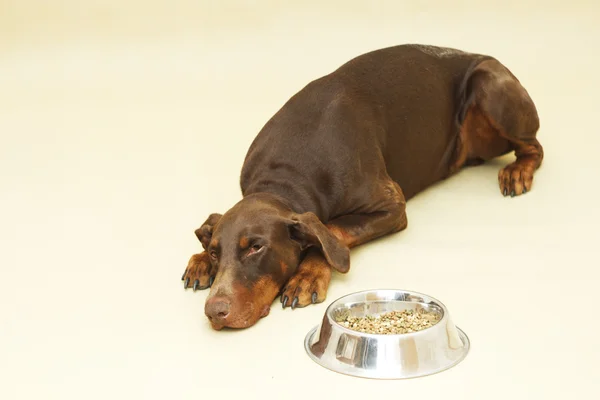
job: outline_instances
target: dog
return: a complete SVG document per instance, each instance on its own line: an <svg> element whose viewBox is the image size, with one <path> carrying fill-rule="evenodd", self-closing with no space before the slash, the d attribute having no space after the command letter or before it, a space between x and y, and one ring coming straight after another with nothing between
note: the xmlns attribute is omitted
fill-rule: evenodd
<svg viewBox="0 0 600 400"><path fill-rule="evenodd" d="M205 312L213 329L250 327L267 315L275 298L280 294L283 307L293 309L324 301L333 271L348 273L350 266L350 249L386 235L404 230L407 226L406 201L433 184L455 174L465 166L477 165L514 151L517 160L500 170L498 178L501 195L519 196L531 190L534 173L542 163L543 149L536 137L539 127L537 108L526 90L508 68L493 57L450 48L417 44L405 44L372 51L352 59L331 73L311 82L288 100L260 131L250 146L241 171L240 184L243 198L224 214L213 214L194 232L205 250L191 257L183 277L185 288L202 289L211 288L205 304Z"/></svg>

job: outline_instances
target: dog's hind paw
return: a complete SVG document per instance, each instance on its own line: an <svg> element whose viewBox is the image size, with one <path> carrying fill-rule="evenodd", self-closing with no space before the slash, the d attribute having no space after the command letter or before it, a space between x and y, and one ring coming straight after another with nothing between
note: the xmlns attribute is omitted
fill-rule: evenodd
<svg viewBox="0 0 600 400"><path fill-rule="evenodd" d="M281 296L281 300L283 308L290 306L292 309L304 307L311 304L321 303L325 300L327 291L331 277L331 267L323 257L319 254L309 254L303 261L298 268L297 272L292 276L282 291Z"/></svg>
<svg viewBox="0 0 600 400"><path fill-rule="evenodd" d="M209 288L212 284L216 273L213 269L207 252L201 252L203 253L193 255L190 259L187 267L182 277L184 284L184 289L191 287L195 291Z"/></svg>
<svg viewBox="0 0 600 400"><path fill-rule="evenodd" d="M509 195L512 197L523 194L531 190L533 178L533 172L532 168L528 168L517 162L515 162L507 166L499 171L498 178L501 193L505 196Z"/></svg>

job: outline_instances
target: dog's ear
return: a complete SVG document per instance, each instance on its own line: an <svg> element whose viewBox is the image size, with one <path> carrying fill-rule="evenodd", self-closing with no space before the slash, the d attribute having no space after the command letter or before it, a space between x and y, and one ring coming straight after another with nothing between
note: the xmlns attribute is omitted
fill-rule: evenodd
<svg viewBox="0 0 600 400"><path fill-rule="evenodd" d="M199 241L201 242L204 249L207 250L209 244L212 237L214 227L218 222L222 216L221 214L213 213L208 218L202 225L201 227L195 230L195 234Z"/></svg>
<svg viewBox="0 0 600 400"><path fill-rule="evenodd" d="M294 215L288 225L291 238L299 243L303 250L313 246L319 248L332 268L342 273L348 272L350 267L350 251L348 247L339 241L319 219L314 213L308 212L306 213Z"/></svg>

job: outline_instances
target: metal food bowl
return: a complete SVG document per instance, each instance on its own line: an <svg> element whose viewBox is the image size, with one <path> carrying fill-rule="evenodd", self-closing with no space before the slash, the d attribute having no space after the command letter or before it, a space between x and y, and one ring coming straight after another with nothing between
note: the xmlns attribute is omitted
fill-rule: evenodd
<svg viewBox="0 0 600 400"><path fill-rule="evenodd" d="M456 365L466 357L470 346L468 336L454 325L447 309L441 302L431 297L420 293L401 290L370 290L350 294L336 300L327 308L322 323L309 332L305 340L305 348L308 354L316 363L335 372L358 377L377 379L405 379L426 376L446 370ZM426 329L410 333L400 334L372 334L359 332L347 328L338 322L349 316L358 317L373 316L388 312L405 310L424 311L438 314L438 322Z"/></svg>

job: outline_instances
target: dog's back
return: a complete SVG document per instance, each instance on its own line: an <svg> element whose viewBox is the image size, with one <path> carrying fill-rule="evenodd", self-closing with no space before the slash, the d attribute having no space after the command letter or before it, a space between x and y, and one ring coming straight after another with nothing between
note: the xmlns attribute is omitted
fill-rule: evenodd
<svg viewBox="0 0 600 400"><path fill-rule="evenodd" d="M305 198L320 205L318 214L326 220L338 213L346 213L355 206L355 200L345 192L348 187L368 186L372 176L387 172L401 187L407 199L446 176L454 159L459 128L457 122L465 96L465 77L470 69L487 57L456 50L432 46L412 45L401 45L367 53L349 61L330 74L310 83L287 102L262 129L249 150L242 173L241 185L243 192L262 191L264 183L284 185L291 180L306 180L306 184L290 186L290 198ZM305 209L300 203L296 206L301 210ZM305 193L293 193L301 189Z"/></svg>

